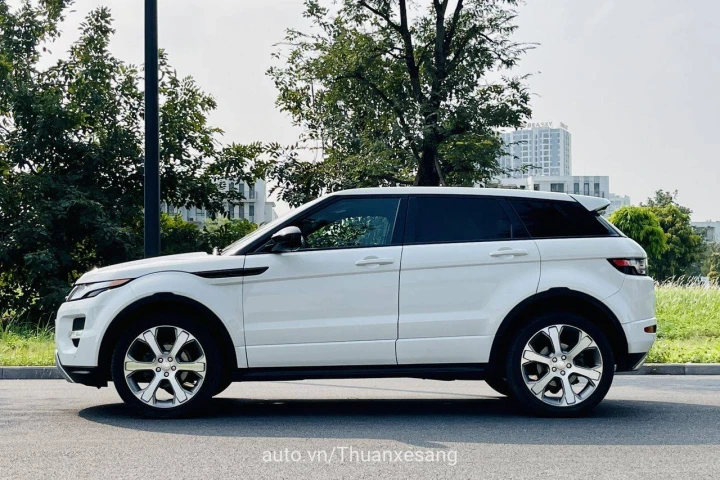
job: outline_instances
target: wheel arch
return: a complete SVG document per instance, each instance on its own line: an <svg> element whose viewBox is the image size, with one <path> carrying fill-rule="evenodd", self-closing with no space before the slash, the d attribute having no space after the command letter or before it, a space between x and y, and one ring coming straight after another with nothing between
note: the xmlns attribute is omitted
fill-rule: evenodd
<svg viewBox="0 0 720 480"><path fill-rule="evenodd" d="M132 321L133 317L159 309L171 310L180 309L185 313L190 312L207 321L220 344L220 351L223 365L227 367L225 374L229 375L238 368L235 350L231 336L225 325L212 310L198 301L185 296L167 292L160 292L138 300L127 306L114 317L103 336L98 355L98 366L102 377L111 380L110 362L116 343L128 321Z"/></svg>
<svg viewBox="0 0 720 480"><path fill-rule="evenodd" d="M608 338L619 370L625 367L628 360L628 345L624 331L617 317L603 302L588 294L566 288L554 288L538 293L526 299L513 308L505 318L498 329L491 348L489 364L493 371L500 371L508 349L512 331L531 318L543 313L558 312L570 312L582 315L599 327Z"/></svg>

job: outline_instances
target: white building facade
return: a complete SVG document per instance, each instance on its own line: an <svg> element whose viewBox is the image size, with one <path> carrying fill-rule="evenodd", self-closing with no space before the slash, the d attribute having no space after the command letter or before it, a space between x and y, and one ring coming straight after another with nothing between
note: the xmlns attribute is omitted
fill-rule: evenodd
<svg viewBox="0 0 720 480"><path fill-rule="evenodd" d="M620 208L624 206L631 206L631 200L629 196L625 195L618 195L611 193L609 197L610 202L611 202L606 211L606 214L609 215Z"/></svg>
<svg viewBox="0 0 720 480"><path fill-rule="evenodd" d="M527 178L533 176L567 176L572 174L572 157L571 136L567 126L561 122L527 122L523 129L501 133L502 138L507 154L498 159L500 167L505 171L499 178Z"/></svg>
<svg viewBox="0 0 720 480"><path fill-rule="evenodd" d="M561 122L536 122L530 121L521 129L500 134L508 154L498 158L499 166L505 171L495 181L501 187L576 194L607 198L611 203L605 211L606 216L621 207L630 204L630 198L625 195L617 195L610 193L608 176L572 176L572 138L567 125Z"/></svg>
<svg viewBox="0 0 720 480"><path fill-rule="evenodd" d="M505 187L551 192L568 193L593 196L610 199L609 186L609 176L581 176L563 175L561 176L549 175L547 176L529 176L525 178L504 178L499 180L500 186Z"/></svg>
<svg viewBox="0 0 720 480"><path fill-rule="evenodd" d="M622 206L630 205L630 197L623 195L616 195L609 192L609 176L579 176L566 175L562 176L530 176L526 178L504 178L498 180L500 188L510 188L585 195L606 198L611 202L605 211L603 215L607 216Z"/></svg>
<svg viewBox="0 0 720 480"><path fill-rule="evenodd" d="M705 222L691 222L692 226L702 231L704 237L704 241L710 243L720 243L720 221L707 221Z"/></svg>
<svg viewBox="0 0 720 480"><path fill-rule="evenodd" d="M229 180L223 180L220 184L221 191L236 190L244 199L232 203L228 202L225 206L226 212L225 216L229 219L246 219L254 223L261 224L267 223L277 218L274 208L276 204L268 199L267 185L264 180L259 180L251 186L245 182L237 182ZM163 204L161 209L171 214L179 214L186 221L202 225L210 216L207 211L199 207L176 207Z"/></svg>

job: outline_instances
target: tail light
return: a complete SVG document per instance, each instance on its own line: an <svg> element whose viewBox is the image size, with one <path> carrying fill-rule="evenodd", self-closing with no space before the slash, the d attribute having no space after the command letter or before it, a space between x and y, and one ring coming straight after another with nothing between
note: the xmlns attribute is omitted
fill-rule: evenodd
<svg viewBox="0 0 720 480"><path fill-rule="evenodd" d="M627 275L647 275L647 258L624 258L622 259L609 259L609 262L618 270Z"/></svg>

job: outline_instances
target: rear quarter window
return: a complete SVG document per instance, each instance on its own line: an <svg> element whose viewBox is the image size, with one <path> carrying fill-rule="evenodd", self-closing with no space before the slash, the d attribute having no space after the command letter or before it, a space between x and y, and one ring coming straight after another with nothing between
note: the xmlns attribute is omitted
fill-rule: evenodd
<svg viewBox="0 0 720 480"><path fill-rule="evenodd" d="M520 218L533 238L599 237L618 236L617 232L602 221L597 213L589 211L575 200L567 201L520 198L508 198L509 202Z"/></svg>

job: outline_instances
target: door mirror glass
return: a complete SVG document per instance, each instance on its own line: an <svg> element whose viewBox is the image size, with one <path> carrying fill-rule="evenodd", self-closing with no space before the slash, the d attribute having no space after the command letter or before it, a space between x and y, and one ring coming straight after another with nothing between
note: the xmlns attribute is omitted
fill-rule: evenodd
<svg viewBox="0 0 720 480"><path fill-rule="evenodd" d="M272 252L285 252L297 250L302 247L303 241L301 232L299 228L295 226L288 226L275 233L271 238L273 242Z"/></svg>

